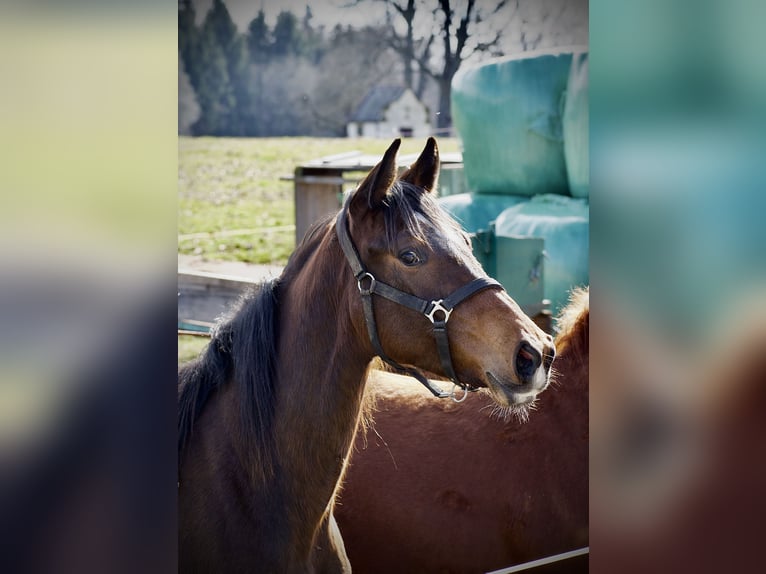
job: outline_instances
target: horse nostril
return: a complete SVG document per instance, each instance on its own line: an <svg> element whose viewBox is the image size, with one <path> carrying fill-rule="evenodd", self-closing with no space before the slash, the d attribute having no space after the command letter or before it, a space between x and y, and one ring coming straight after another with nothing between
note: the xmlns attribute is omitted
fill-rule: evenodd
<svg viewBox="0 0 766 574"><path fill-rule="evenodd" d="M517 352L515 364L517 373L522 381L526 381L532 377L542 362L541 354L533 347L529 343L523 342Z"/></svg>

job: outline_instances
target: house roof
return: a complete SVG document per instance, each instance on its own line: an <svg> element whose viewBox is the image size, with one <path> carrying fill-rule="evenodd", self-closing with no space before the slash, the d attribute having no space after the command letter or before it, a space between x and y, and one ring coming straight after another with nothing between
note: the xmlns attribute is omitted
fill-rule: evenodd
<svg viewBox="0 0 766 574"><path fill-rule="evenodd" d="M349 121L368 122L377 122L384 120L384 114L389 105L400 98L406 89L404 86L383 85L373 87L367 94Z"/></svg>

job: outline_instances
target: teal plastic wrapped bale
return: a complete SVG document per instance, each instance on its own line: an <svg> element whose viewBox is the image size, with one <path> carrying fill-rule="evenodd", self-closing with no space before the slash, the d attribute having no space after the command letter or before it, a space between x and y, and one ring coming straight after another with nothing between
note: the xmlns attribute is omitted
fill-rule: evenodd
<svg viewBox="0 0 766 574"><path fill-rule="evenodd" d="M563 118L563 130L564 152L570 192L573 197L584 198L589 197L589 114L588 91L588 53L573 54L571 67L567 86Z"/></svg>
<svg viewBox="0 0 766 574"><path fill-rule="evenodd" d="M472 235L473 252L488 275L498 280L527 315L533 317L545 309L543 288L544 280L544 239L537 237L514 237L496 236L493 221L489 229L484 229Z"/></svg>
<svg viewBox="0 0 766 574"><path fill-rule="evenodd" d="M527 196L545 193L570 194L563 148L562 119L565 92L569 76L572 54L570 49L565 51L546 51L495 60L478 66L460 69L453 79L451 107L453 123L462 142L465 176L470 190L485 193L504 193Z"/></svg>
<svg viewBox="0 0 766 574"><path fill-rule="evenodd" d="M544 241L541 237L496 236L494 247L495 271L491 276L498 280L510 295L528 316L533 317L544 311L543 300L545 296L544 288L545 282Z"/></svg>
<svg viewBox="0 0 766 574"><path fill-rule="evenodd" d="M453 195L438 199L440 204L451 216L457 220L466 231L473 233L483 229L489 229L490 224L506 209L527 200L526 197L519 196L475 193L471 192Z"/></svg>
<svg viewBox="0 0 766 574"><path fill-rule="evenodd" d="M544 273L544 296L551 301L551 310L556 315L566 304L570 290L576 286L583 286L589 284L589 206L587 200L549 194L534 197L530 200L507 209L498 217L495 223L496 236L527 236L544 238L545 246ZM503 265L500 260L497 265Z"/></svg>

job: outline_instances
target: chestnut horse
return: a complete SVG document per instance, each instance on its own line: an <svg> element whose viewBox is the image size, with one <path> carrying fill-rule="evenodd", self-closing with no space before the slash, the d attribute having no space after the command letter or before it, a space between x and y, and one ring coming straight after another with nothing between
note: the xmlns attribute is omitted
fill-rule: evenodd
<svg viewBox="0 0 766 574"><path fill-rule="evenodd" d="M437 572L482 573L580 548L588 545L588 372L589 292L578 291L560 317L553 390L541 395L538 408L525 423L516 419L504 420L490 415L494 405L483 395L472 395L458 408L449 402L433 401L421 390L400 384L395 375L374 371L367 383L376 394L373 430L359 435L336 507L336 515L355 573ZM587 556L556 565L567 572L587 571Z"/></svg>
<svg viewBox="0 0 766 574"><path fill-rule="evenodd" d="M438 205L433 195L440 160L435 140L431 137L418 160L397 178L397 139L344 205L338 216L315 226L296 249L280 278L255 288L215 330L203 356L179 369L179 568L186 572L348 572L350 567L333 514L335 496L349 456L362 410L368 365L377 354L432 388L419 369L449 377L464 391L484 386L503 409L525 408L547 386L554 349L551 339L528 318L496 282L488 278L471 252L469 239Z"/></svg>

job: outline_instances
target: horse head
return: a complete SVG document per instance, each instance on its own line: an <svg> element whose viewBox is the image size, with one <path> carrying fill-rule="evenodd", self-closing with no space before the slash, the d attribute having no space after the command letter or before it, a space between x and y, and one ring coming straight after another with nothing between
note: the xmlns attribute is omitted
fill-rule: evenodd
<svg viewBox="0 0 766 574"><path fill-rule="evenodd" d="M434 196L439 169L439 156L436 140L430 139L415 163L398 176L396 159L400 141L396 140L349 198L339 217L338 236L363 296L350 297L350 314L361 337L372 339L373 353L389 359L396 366L406 365L449 378L465 389L486 388L500 406L509 407L528 404L549 385L550 369L555 353L552 338L535 325L498 283L488 277L473 254L470 238L439 205Z"/></svg>

